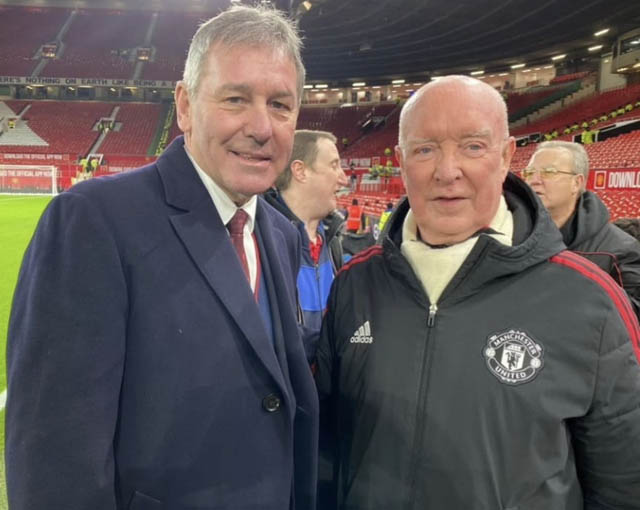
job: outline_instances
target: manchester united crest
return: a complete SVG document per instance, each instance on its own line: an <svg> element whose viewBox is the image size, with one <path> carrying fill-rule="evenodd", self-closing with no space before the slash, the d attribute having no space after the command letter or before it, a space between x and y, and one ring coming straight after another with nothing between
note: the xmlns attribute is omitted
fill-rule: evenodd
<svg viewBox="0 0 640 510"><path fill-rule="evenodd" d="M535 341L525 332L512 329L489 337L483 352L488 367L492 374L505 384L517 385L529 382L535 378L544 365L543 354L543 347Z"/></svg>

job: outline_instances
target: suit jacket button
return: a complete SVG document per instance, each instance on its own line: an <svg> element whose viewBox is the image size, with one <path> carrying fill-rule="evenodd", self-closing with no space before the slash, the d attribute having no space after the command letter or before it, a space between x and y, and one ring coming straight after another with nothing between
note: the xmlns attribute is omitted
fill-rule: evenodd
<svg viewBox="0 0 640 510"><path fill-rule="evenodd" d="M268 412L272 413L278 411L281 405L281 400L277 395L272 393L268 395L263 399L262 404L263 408Z"/></svg>

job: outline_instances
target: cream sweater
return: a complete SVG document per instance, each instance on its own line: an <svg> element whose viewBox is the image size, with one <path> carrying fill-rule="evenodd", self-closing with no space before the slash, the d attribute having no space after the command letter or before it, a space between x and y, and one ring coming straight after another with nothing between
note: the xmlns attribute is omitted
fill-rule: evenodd
<svg viewBox="0 0 640 510"><path fill-rule="evenodd" d="M401 251L422 283L431 303L436 304L445 288L462 264L478 240L478 236L474 236L457 244L443 248L433 248L418 239L416 222L411 210L409 210L403 225ZM507 207L505 199L501 197L497 212L489 227L496 232L489 235L501 243L510 246L512 245L513 229L513 216Z"/></svg>

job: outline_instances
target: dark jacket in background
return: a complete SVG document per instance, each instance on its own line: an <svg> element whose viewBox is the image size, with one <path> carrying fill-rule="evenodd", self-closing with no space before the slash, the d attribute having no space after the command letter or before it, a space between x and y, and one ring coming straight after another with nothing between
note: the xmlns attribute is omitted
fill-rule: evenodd
<svg viewBox="0 0 640 510"><path fill-rule="evenodd" d="M581 196L578 202L574 213L564 226L560 229L565 243L569 249L592 261L606 272L623 287L632 302L636 314L640 319L640 242L609 222L609 213L605 205L597 195L590 191L585 191Z"/></svg>

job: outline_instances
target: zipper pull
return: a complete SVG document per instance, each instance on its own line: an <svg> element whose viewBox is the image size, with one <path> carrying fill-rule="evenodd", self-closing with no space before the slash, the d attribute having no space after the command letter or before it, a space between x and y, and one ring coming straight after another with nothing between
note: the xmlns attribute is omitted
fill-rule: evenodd
<svg viewBox="0 0 640 510"><path fill-rule="evenodd" d="M437 312L438 308L436 304L431 304L429 308L429 312L427 324L430 328L434 326L435 322L435 316Z"/></svg>

